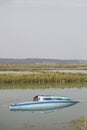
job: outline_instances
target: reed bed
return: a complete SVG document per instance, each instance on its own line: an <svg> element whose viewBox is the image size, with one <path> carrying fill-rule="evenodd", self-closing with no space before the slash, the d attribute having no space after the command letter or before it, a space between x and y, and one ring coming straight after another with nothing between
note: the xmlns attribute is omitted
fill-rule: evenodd
<svg viewBox="0 0 87 130"><path fill-rule="evenodd" d="M71 83L87 83L87 74L75 73L33 73L31 74L0 74L0 84L16 84L20 83L22 84L26 83L33 84L45 84L49 83L47 84L51 83L49 84L54 83L62 84Z"/></svg>
<svg viewBox="0 0 87 130"><path fill-rule="evenodd" d="M70 69L83 70L87 70L87 64L80 64L76 65L78 64L72 64L74 65L70 64L50 64L46 65L42 64L43 65L39 64L0 64L0 71L33 71L46 70L61 69Z"/></svg>
<svg viewBox="0 0 87 130"><path fill-rule="evenodd" d="M80 118L79 120L72 121L71 124L72 130L87 130L87 117L82 117L84 118Z"/></svg>

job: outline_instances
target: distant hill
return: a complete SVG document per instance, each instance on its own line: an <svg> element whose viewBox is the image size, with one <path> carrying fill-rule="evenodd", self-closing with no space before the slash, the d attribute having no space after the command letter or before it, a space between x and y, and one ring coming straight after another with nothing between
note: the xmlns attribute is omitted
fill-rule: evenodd
<svg viewBox="0 0 87 130"><path fill-rule="evenodd" d="M0 64L87 64L87 60L68 60L54 59L47 59L33 58L22 59L18 59L4 58L0 58Z"/></svg>

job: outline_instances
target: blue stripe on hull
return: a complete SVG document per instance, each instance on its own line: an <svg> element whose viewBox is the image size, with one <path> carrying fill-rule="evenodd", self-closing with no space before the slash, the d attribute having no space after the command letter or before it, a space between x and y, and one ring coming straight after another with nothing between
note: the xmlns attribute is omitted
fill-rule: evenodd
<svg viewBox="0 0 87 130"><path fill-rule="evenodd" d="M42 104L40 105L45 104L50 104L54 103L52 104L57 103L75 103L77 101L51 101L47 102L43 101L45 102L30 102L24 103L14 104L11 106L20 106L31 105Z"/></svg>
<svg viewBox="0 0 87 130"><path fill-rule="evenodd" d="M54 101L56 102L52 101L54 102L50 101L52 102L32 102L34 103L30 102L28 103L14 104L9 106L10 109L22 109L35 110L39 110L50 109L54 109L63 107L70 106L79 102L74 101L66 101L68 102L64 101Z"/></svg>

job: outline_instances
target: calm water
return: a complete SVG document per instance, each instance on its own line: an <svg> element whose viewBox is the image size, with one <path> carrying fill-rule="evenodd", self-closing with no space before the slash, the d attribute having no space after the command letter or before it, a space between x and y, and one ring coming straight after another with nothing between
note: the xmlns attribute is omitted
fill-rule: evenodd
<svg viewBox="0 0 87 130"><path fill-rule="evenodd" d="M87 88L83 88L79 89L76 88L72 89L48 89L40 90L34 89L36 90L29 89L25 89L19 90L21 89L9 90L0 90L0 130L71 130L70 126L69 125L70 121L77 119L83 116L87 115ZM39 94L43 94L60 95L67 96L75 100L79 100L80 102L80 103L69 107L56 110L52 111L43 112L43 111L38 112L20 111L15 111L17 112L11 111L9 110L8 105L12 103L22 102L32 100L32 97L36 95L41 95Z"/></svg>
<svg viewBox="0 0 87 130"><path fill-rule="evenodd" d="M57 69L59 70L55 69L57 70L45 70L43 71L50 72L58 72L71 73L87 73L87 70L69 70ZM0 71L0 74L32 74L34 72L26 71L17 71L19 72L15 71Z"/></svg>

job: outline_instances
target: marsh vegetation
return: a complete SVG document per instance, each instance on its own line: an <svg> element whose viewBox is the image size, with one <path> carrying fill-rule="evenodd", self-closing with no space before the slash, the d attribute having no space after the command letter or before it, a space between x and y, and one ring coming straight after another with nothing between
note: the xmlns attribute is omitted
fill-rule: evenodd
<svg viewBox="0 0 87 130"><path fill-rule="evenodd" d="M72 84L70 85L75 84L86 84L87 87L87 74L75 73L33 73L31 74L0 74L0 84L19 84L23 85L30 84L31 86L34 85L38 86L42 88L41 86L43 85L45 88L46 84L51 84L51 86L52 88L52 84L57 84L56 86L58 87L63 85L70 84L68 85ZM54 86L56 85L53 85Z"/></svg>
<svg viewBox="0 0 87 130"><path fill-rule="evenodd" d="M72 121L71 124L72 130L87 130L87 116L82 118L81 118L77 120Z"/></svg>
<svg viewBox="0 0 87 130"><path fill-rule="evenodd" d="M50 70L63 69L67 69L65 70L70 69L83 70L87 70L87 64L0 64L0 71L39 71Z"/></svg>
<svg viewBox="0 0 87 130"><path fill-rule="evenodd" d="M15 83L13 84L18 83L30 83L30 84L34 83L38 84L53 83L57 83L61 84L70 83L87 83L87 74L75 73L33 73L31 74L0 74L0 83Z"/></svg>
<svg viewBox="0 0 87 130"><path fill-rule="evenodd" d="M59 89L59 87L61 88L62 86L66 86L66 84L68 84L72 86L72 84L86 84L87 87L87 73L71 73L57 72L51 71L49 72L48 70L65 69L65 70L70 69L78 69L82 70L82 69L86 70L87 69L87 65L30 65L32 64L26 65L28 64L22 65L17 65L3 64L5 65L0 65L0 71L11 71L22 72L24 71L29 72L33 72L31 73L24 74L22 73L16 73L18 74L14 73L0 74L0 86L3 86L2 84L15 84L13 85L17 84L21 84L22 87L26 85L29 89L30 84L32 87L32 85L39 86L36 88L43 88L42 86L49 88L49 83L51 87L53 86L57 86ZM58 85L53 85L53 84L57 84ZM77 85L80 86L81 86L81 85ZM83 86L85 85L82 85ZM0 87L1 88L3 87Z"/></svg>

